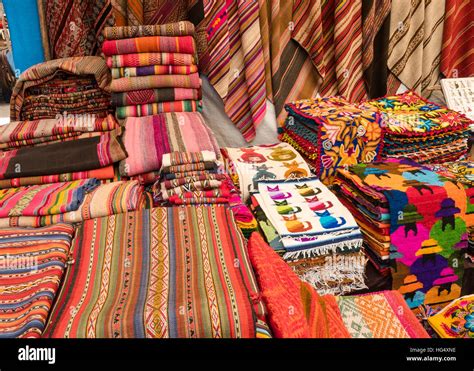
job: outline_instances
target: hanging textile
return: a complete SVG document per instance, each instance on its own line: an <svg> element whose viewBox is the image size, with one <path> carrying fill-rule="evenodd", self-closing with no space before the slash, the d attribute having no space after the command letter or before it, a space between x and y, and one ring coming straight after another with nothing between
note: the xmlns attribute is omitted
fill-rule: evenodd
<svg viewBox="0 0 474 371"><path fill-rule="evenodd" d="M389 38L390 18L391 0L371 0L367 1L362 1L362 23L363 27L362 32L363 41L362 48L362 59L365 83L367 94L369 98L375 98L383 96L386 94L387 79L388 75L387 64Z"/></svg>
<svg viewBox="0 0 474 371"><path fill-rule="evenodd" d="M263 120L266 109L264 64L262 46L260 41L259 16L258 2L252 1L239 1L229 0L225 1L205 0L204 5L205 17L210 19L207 31L209 54L208 78L224 102L225 111L247 141L255 139L257 125Z"/></svg>
<svg viewBox="0 0 474 371"><path fill-rule="evenodd" d="M406 87L415 91L425 97L429 97L434 86L439 82L440 74L440 54L442 49L445 0L434 1L424 0L401 0L392 2L390 18L390 34L388 64L390 72L387 89L388 94L395 94L401 83Z"/></svg>
<svg viewBox="0 0 474 371"><path fill-rule="evenodd" d="M471 0L446 0L445 20L443 36L443 43L441 51L441 71L445 77L468 77L474 75L474 7Z"/></svg>
<svg viewBox="0 0 474 371"><path fill-rule="evenodd" d="M62 58L76 56L82 56L99 55L103 38L102 32L104 27L113 25L112 6L110 0L87 1L77 0L44 0L44 7L51 59Z"/></svg>
<svg viewBox="0 0 474 371"><path fill-rule="evenodd" d="M276 0L260 0L260 22L265 62L267 96L274 102L278 122L281 123L285 115L283 108L285 103L300 99L315 97L317 93L327 95L342 94L352 101L358 101L365 97L362 74L362 18L361 1L354 2L334 0L326 0L296 1L292 2Z"/></svg>

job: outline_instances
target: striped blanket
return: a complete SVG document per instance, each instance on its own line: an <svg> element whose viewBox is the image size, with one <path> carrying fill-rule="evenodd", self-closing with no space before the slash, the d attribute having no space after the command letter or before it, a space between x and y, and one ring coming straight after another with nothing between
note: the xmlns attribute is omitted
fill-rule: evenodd
<svg viewBox="0 0 474 371"><path fill-rule="evenodd" d="M38 216L58 214L77 210L83 201L86 194L94 189L101 183L96 179L81 180L69 182L30 186L28 187L12 188L0 190L0 218L19 216Z"/></svg>
<svg viewBox="0 0 474 371"><path fill-rule="evenodd" d="M256 321L262 309L255 280L245 251L243 238L236 226L230 211L223 207L156 208L86 221L81 225L71 250L74 261L66 273L62 290L59 294L44 336L58 338L251 338L256 336Z"/></svg>
<svg viewBox="0 0 474 371"><path fill-rule="evenodd" d="M5 218L0 218L0 229L11 226L32 227L36 227L49 225L62 222L72 223L76 223L91 219L110 215L123 213L140 209L148 202L142 186L136 181L119 181L100 185L91 192L86 194L83 201L77 210L60 214L39 216L24 216Z"/></svg>
<svg viewBox="0 0 474 371"><path fill-rule="evenodd" d="M116 107L116 115L118 119L123 119L129 117L136 117L149 116L156 115L161 113L182 112L191 112L202 111L202 101L188 100L181 101L175 101L132 105L130 106Z"/></svg>
<svg viewBox="0 0 474 371"><path fill-rule="evenodd" d="M103 52L106 56L139 53L156 52L169 53L196 54L195 44L193 36L179 36L175 37L169 36L143 36L145 37L130 38L118 40L108 40L104 42L102 49Z"/></svg>
<svg viewBox="0 0 474 371"><path fill-rule="evenodd" d="M65 173L53 175L44 175L6 179L0 180L0 189L11 188L15 188L23 186L57 183L60 182L66 182L84 179L94 178L100 180L114 179L115 173L113 165L110 165L105 167L97 169L82 171Z"/></svg>
<svg viewBox="0 0 474 371"><path fill-rule="evenodd" d="M200 89L172 88L161 88L159 89L147 89L116 93L112 94L112 105L117 106L139 105L163 102L191 100L199 100L203 97Z"/></svg>
<svg viewBox="0 0 474 371"><path fill-rule="evenodd" d="M113 92L121 92L145 89L166 88L190 88L199 89L201 86L201 80L198 73L187 75L155 75L134 77L113 79L109 89Z"/></svg>
<svg viewBox="0 0 474 371"><path fill-rule="evenodd" d="M156 65L152 66L127 67L117 68L112 68L111 71L113 79L117 79L123 77L127 77L146 76L150 75L181 74L186 75L198 72L198 67L195 65L178 66L174 65Z"/></svg>
<svg viewBox="0 0 474 371"><path fill-rule="evenodd" d="M172 152L193 152L210 151L219 156L219 149L214 137L206 126L200 112L183 112L181 113L167 113L139 118L129 117L125 122L125 131L123 140L128 157L120 163L120 171L122 176L132 176L161 169L163 155Z"/></svg>
<svg viewBox="0 0 474 371"><path fill-rule="evenodd" d="M185 21L181 21L181 22L151 25L143 25L133 26L133 25L118 27L106 27L104 30L104 35L107 40L115 40L145 36L179 36L194 35L194 26L192 23Z"/></svg>
<svg viewBox="0 0 474 371"><path fill-rule="evenodd" d="M95 133L99 132L110 131L117 128L118 124L113 115L109 115L104 118L97 118L93 115L81 117L77 117L72 115L65 115L60 118L29 121L13 121L6 125L0 127L0 149L25 146L41 143L49 142L64 138L78 136L84 133Z"/></svg>
<svg viewBox="0 0 474 371"><path fill-rule="evenodd" d="M65 268L74 231L73 226L66 224L57 224L49 227L37 229L9 228L0 230L0 338L39 338L42 334Z"/></svg>
<svg viewBox="0 0 474 371"><path fill-rule="evenodd" d="M56 143L44 146L34 147L26 147L5 152L0 160L0 179L9 179L23 177L38 176L83 171L101 168L110 165L123 159L127 156L123 148L120 139L115 132L107 132L100 136L65 142Z"/></svg>
<svg viewBox="0 0 474 371"><path fill-rule="evenodd" d="M111 56L106 58L106 63L109 68L130 67L150 66L157 65L170 65L181 66L194 65L196 64L196 60L194 56L190 54L174 53L139 53L137 54L128 54Z"/></svg>

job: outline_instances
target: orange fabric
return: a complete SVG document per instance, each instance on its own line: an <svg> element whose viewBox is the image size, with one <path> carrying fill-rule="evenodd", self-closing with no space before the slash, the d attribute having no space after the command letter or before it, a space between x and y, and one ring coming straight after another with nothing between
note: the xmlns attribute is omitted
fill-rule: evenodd
<svg viewBox="0 0 474 371"><path fill-rule="evenodd" d="M350 336L342 321L336 302L332 296L321 297L309 284L302 282L286 263L270 248L258 233L254 232L251 236L248 243L249 256L257 278L263 299L267 307L268 313L268 322L275 337L280 338L346 338Z"/></svg>

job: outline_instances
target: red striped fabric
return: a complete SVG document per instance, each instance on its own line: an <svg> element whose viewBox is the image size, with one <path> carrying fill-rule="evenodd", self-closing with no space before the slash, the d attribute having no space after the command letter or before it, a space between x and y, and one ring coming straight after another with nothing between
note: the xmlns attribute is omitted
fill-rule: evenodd
<svg viewBox="0 0 474 371"><path fill-rule="evenodd" d="M474 7L471 0L446 0L445 21L443 35L443 45L441 53L441 72L447 77L466 77L474 75Z"/></svg>

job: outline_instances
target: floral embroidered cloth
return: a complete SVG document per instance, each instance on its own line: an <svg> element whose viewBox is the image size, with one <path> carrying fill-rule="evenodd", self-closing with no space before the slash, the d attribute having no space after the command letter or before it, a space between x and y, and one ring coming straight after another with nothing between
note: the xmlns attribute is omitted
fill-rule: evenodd
<svg viewBox="0 0 474 371"><path fill-rule="evenodd" d="M390 159L381 163L355 165L347 170L339 170L338 179L340 199L353 213L363 230L368 250L384 259L386 265L390 266L393 279L393 288L403 294L410 308L415 308L422 304L435 305L444 305L460 296L464 269L464 254L467 248L468 237L467 228L473 225L474 209L471 199L471 189L459 182L455 181L410 160Z"/></svg>
<svg viewBox="0 0 474 371"><path fill-rule="evenodd" d="M288 112L288 117L280 131L280 139L291 144L301 153L314 169L316 174L326 184L330 184L334 178L337 168L345 167L362 162L369 163L379 158L379 154L383 144L383 132L380 126L380 116L375 108L365 107L350 103L341 97L325 97L298 101L287 104L285 108Z"/></svg>
<svg viewBox="0 0 474 371"><path fill-rule="evenodd" d="M385 133L385 141L382 156L398 158L407 157L420 163L428 163L432 162L439 163L456 160L465 155L468 149L468 128L472 122L462 114L428 101L419 96L412 90L399 95L389 96L379 99L368 101L367 105L380 110Z"/></svg>
<svg viewBox="0 0 474 371"><path fill-rule="evenodd" d="M474 338L474 295L468 295L455 300L438 313L428 318L428 322L441 338Z"/></svg>

